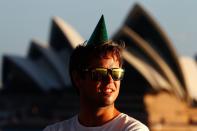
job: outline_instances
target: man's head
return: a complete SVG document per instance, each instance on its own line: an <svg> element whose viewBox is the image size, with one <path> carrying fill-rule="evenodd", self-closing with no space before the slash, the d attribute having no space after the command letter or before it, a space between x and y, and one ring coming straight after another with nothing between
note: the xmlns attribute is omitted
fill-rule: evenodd
<svg viewBox="0 0 197 131"><path fill-rule="evenodd" d="M70 71L71 80L73 84L79 92L81 99L90 103L95 104L99 106L104 106L108 105L113 104L119 93L120 84L120 80L122 79L124 72L122 68L122 51L124 47L124 44L118 44L115 42L107 40L105 35L102 34L103 28L101 32L99 27L105 27L101 21L105 20L102 16L93 34L89 40L87 44L79 45L73 52L70 58L69 73ZM102 39L103 35L106 38Z"/></svg>
<svg viewBox="0 0 197 131"><path fill-rule="evenodd" d="M123 46L111 41L96 47L89 47L81 45L76 48L73 52L72 56L70 58L70 73L71 79L73 84L79 92L80 96L81 95L81 91L85 88L92 88L88 90L90 90L94 88L95 87L89 87L92 85L87 83L93 83L96 84L92 86L99 86L97 85L101 86L97 88L97 93L104 88L108 87L109 81L109 76L113 82L110 84L114 83L116 84L118 93L119 92L120 80L122 79L124 72L122 68L122 54ZM82 87L84 86L90 86L88 87ZM95 92L96 91L92 91L92 93ZM106 87L102 87L102 86L106 86Z"/></svg>

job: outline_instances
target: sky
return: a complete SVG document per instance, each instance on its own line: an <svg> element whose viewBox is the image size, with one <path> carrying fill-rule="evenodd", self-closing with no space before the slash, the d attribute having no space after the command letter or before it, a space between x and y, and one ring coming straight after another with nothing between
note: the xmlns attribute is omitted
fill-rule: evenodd
<svg viewBox="0 0 197 131"><path fill-rule="evenodd" d="M30 44L31 39L36 39L41 41L46 44L49 38L51 22L51 18L54 16L58 16L75 28L85 40L89 38L99 19L102 14L104 14L106 23L108 30L109 36L112 36L121 26L129 12L133 6L136 2L142 5L153 17L159 24L165 32L172 42L177 54L181 56L185 56L194 57L197 53L197 46L196 42L197 32L197 0L164 0L162 1L156 0L90 0L78 1L80 0L32 0L34 1L26 0L18 0L14 1L8 0L0 0L0 73L2 66L2 56L6 54L13 55L18 55L22 57L26 57Z"/></svg>

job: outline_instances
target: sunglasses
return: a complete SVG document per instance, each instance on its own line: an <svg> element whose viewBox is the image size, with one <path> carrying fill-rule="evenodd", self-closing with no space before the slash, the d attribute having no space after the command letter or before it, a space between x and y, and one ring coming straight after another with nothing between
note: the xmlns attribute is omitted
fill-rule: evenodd
<svg viewBox="0 0 197 131"><path fill-rule="evenodd" d="M83 71L91 73L91 79L94 80L98 81L99 80L107 80L107 78L109 77L109 73L110 74L113 80L116 81L122 80L124 75L124 69L120 68L113 68L109 69L105 68L95 68L91 69L86 69Z"/></svg>

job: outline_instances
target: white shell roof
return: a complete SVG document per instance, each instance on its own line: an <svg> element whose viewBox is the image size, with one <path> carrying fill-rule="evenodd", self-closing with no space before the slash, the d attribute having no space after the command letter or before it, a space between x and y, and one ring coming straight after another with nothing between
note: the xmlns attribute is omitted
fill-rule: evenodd
<svg viewBox="0 0 197 131"><path fill-rule="evenodd" d="M54 23L58 26L65 36L65 38L66 38L68 39L70 43L72 48L78 47L76 46L80 44L81 44L85 41L84 40L80 35L80 34L76 32L74 28L67 23L62 19L59 17L54 17L53 19Z"/></svg>
<svg viewBox="0 0 197 131"><path fill-rule="evenodd" d="M191 98L197 100L197 64L195 60L189 57L183 56L179 58L180 63L183 71L184 77L185 80L188 93Z"/></svg>
<svg viewBox="0 0 197 131"><path fill-rule="evenodd" d="M55 52L50 48L46 46L42 46L43 44L37 40L33 40L32 42L32 46L29 48L33 48L35 49L41 53L42 53L42 57L44 58L48 61L49 65L50 66L52 67L54 72L56 72L59 77L59 78L64 85L64 86L68 86L71 85L70 79L68 71L68 69L64 63L65 62L62 62L61 58L59 58L58 54ZM30 52L29 52L30 55L32 53ZM31 51L31 49L29 50Z"/></svg>
<svg viewBox="0 0 197 131"><path fill-rule="evenodd" d="M46 70L42 70L42 68L40 66L36 65L35 61L34 61L27 59L15 56L6 56L7 59L13 63L19 68L25 72L23 73L25 73L35 81L33 82L35 82L44 90L48 90L52 88L50 87L55 87L57 86L55 85L59 83L55 80L57 79L50 79L50 76ZM5 62L4 64L6 64ZM54 84L55 82L56 84Z"/></svg>

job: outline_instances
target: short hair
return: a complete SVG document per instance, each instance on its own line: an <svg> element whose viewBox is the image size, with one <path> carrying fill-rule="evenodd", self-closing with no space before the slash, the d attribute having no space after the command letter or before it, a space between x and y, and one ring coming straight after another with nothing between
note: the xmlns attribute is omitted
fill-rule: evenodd
<svg viewBox="0 0 197 131"><path fill-rule="evenodd" d="M84 43L76 47L72 53L70 57L69 66L69 73L71 80L73 86L76 87L76 86L73 80L72 75L73 71L76 71L79 76L81 77L82 75L82 73L81 73L83 69L88 68L88 64L89 66L91 59L92 61L95 57L100 58L102 58L106 56L108 53L112 53L113 56L116 56L118 61L119 61L120 67L122 67L123 61L122 55L122 51L125 47L125 46L124 42L119 42L119 43L112 41L108 41L103 43L98 45L99 46L94 46L86 45L86 43Z"/></svg>

